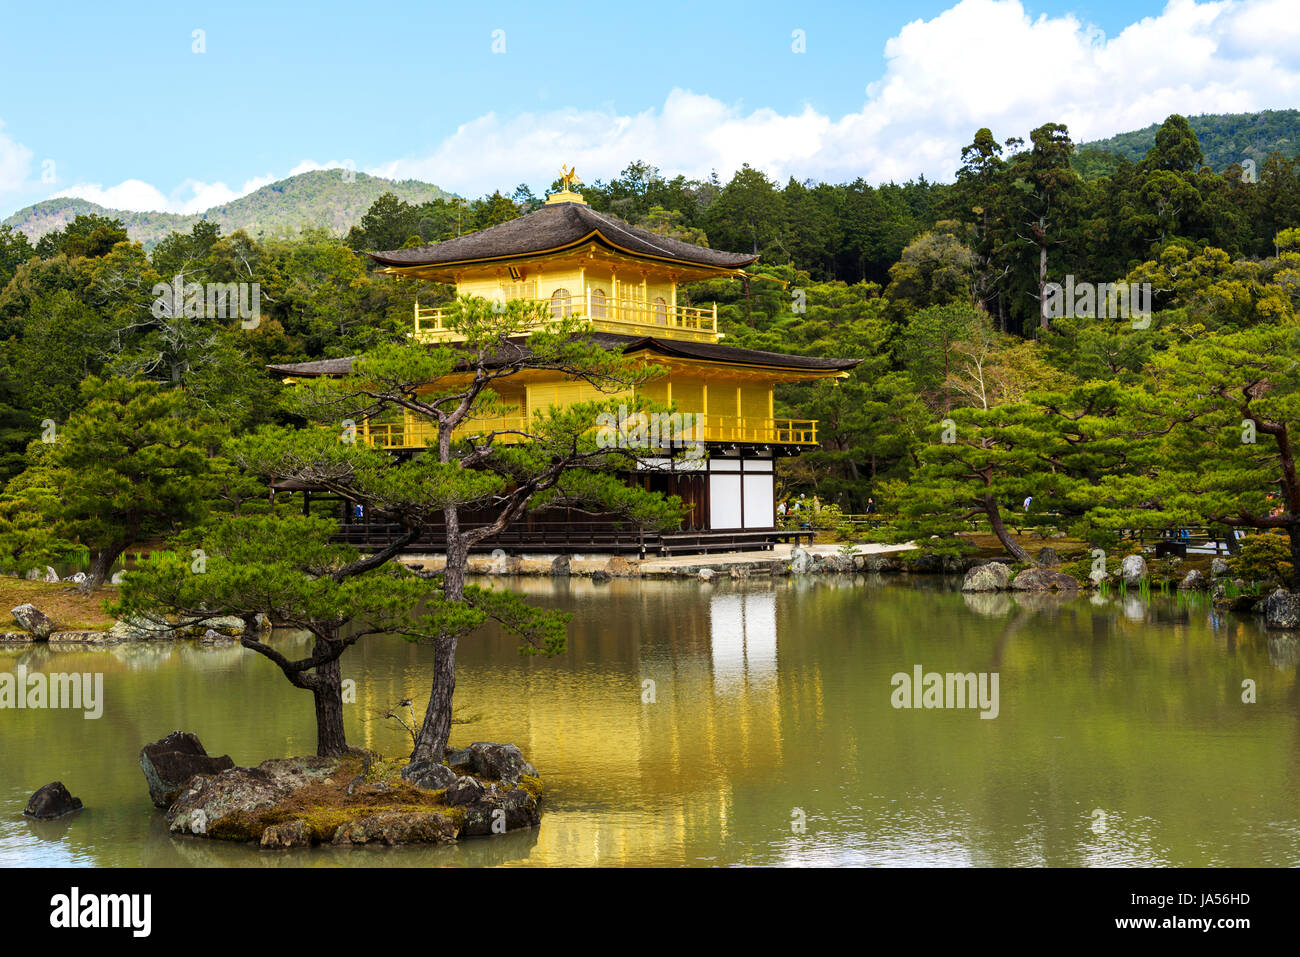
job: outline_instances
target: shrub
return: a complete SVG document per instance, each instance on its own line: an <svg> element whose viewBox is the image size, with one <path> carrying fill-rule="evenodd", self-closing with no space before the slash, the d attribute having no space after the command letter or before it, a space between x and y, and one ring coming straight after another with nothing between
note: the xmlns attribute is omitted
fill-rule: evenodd
<svg viewBox="0 0 1300 957"><path fill-rule="evenodd" d="M1248 581L1272 581L1282 583L1290 582L1293 574L1289 542L1285 535L1264 533L1251 535L1246 538L1238 553L1229 560L1230 567L1235 576Z"/></svg>

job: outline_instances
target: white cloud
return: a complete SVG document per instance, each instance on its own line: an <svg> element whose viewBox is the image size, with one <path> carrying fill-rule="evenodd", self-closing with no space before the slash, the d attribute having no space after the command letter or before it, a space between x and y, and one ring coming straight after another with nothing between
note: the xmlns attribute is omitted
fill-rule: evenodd
<svg viewBox="0 0 1300 957"><path fill-rule="evenodd" d="M523 181L549 185L560 162L572 162L587 179L612 177L634 158L653 162L668 174L706 175L714 168L725 178L746 161L781 180L790 175L828 179L904 180L922 173L933 179L950 179L960 162L960 149L985 125L1001 140L1051 121L1064 122L1078 141L1148 126L1172 113L1238 112L1294 106L1300 95L1300 18L1294 17L1294 0L1172 0L1159 15L1137 21L1112 38L1073 15L1030 17L1019 0L963 0L934 18L910 22L885 44L885 74L868 87L862 109L834 119L808 107L787 116L768 109L747 111L705 95L674 88L661 107L629 116L601 110L570 109L502 116L492 112L463 124L430 154L397 159L369 171L381 176L423 179L472 196Z"/></svg>
<svg viewBox="0 0 1300 957"><path fill-rule="evenodd" d="M32 151L4 133L4 123L0 120L0 194L7 192L16 192L26 184L31 172Z"/></svg>
<svg viewBox="0 0 1300 957"><path fill-rule="evenodd" d="M276 180L275 176L268 175L250 178L238 189L233 189L221 182L207 183L192 179L184 180L169 196L151 184L137 179L129 179L109 188L96 183L79 183L59 191L52 195L82 198L109 208L136 211L153 211L192 214L232 201Z"/></svg>
<svg viewBox="0 0 1300 957"><path fill-rule="evenodd" d="M352 160L338 160L325 163L318 163L310 159L305 159L290 170L288 176L295 176L308 172L322 170L356 169L356 163Z"/></svg>

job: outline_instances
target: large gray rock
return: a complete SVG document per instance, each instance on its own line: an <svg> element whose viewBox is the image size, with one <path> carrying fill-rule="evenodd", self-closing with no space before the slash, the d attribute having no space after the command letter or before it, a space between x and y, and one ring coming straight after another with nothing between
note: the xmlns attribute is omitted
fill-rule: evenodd
<svg viewBox="0 0 1300 957"><path fill-rule="evenodd" d="M306 786L321 783L338 770L340 760L313 756L267 760L255 768L229 767L214 774L197 774L190 779L168 808L166 818L171 832L250 841L260 839L265 828L256 822L259 815L284 801L289 795Z"/></svg>
<svg viewBox="0 0 1300 957"><path fill-rule="evenodd" d="M426 811L384 811L342 824L336 830L330 843L336 845L380 844L386 846L413 844L438 844L454 842L457 836L456 825L450 816L433 809Z"/></svg>
<svg viewBox="0 0 1300 957"><path fill-rule="evenodd" d="M483 784L473 777L464 776L457 779L451 786L446 789L443 799L448 806L465 806L475 804L483 798L485 791Z"/></svg>
<svg viewBox="0 0 1300 957"><path fill-rule="evenodd" d="M45 573L42 581L46 583L59 583L61 580L58 574L52 566L46 566Z"/></svg>
<svg viewBox="0 0 1300 957"><path fill-rule="evenodd" d="M1182 581L1178 584L1178 590L1184 591L1193 590L1203 590L1208 587L1208 583L1204 575L1198 570L1192 568L1186 575Z"/></svg>
<svg viewBox="0 0 1300 957"><path fill-rule="evenodd" d="M480 801L466 807L461 836L482 836L501 832L502 825L507 830L536 826L540 821L539 803L533 795L521 789L501 790L494 786L487 789ZM495 822L498 828L493 828Z"/></svg>
<svg viewBox="0 0 1300 957"><path fill-rule="evenodd" d="M265 828L260 839L260 847L268 849L279 849L312 845L312 835L305 819L297 819L280 825L272 825Z"/></svg>
<svg viewBox="0 0 1300 957"><path fill-rule="evenodd" d="M1079 589L1079 584L1073 577L1051 569L1034 566L1020 572L1011 582L1011 589L1017 591L1047 591L1074 592Z"/></svg>
<svg viewBox="0 0 1300 957"><path fill-rule="evenodd" d="M55 629L56 623L30 603L23 603L11 609L11 614L22 628L40 640L46 640Z"/></svg>
<svg viewBox="0 0 1300 957"><path fill-rule="evenodd" d="M961 590L965 592L988 592L1005 590L1009 585L1011 577L1011 570L1005 563L993 562L972 567L965 575Z"/></svg>
<svg viewBox="0 0 1300 957"><path fill-rule="evenodd" d="M185 627L184 632L187 636L196 637L203 636L209 631L214 631L221 636L234 637L242 635L246 629L243 619L237 616L215 616Z"/></svg>
<svg viewBox="0 0 1300 957"><path fill-rule="evenodd" d="M712 580L716 574L713 569L703 568L698 571L698 577L701 581L708 582Z"/></svg>
<svg viewBox="0 0 1300 957"><path fill-rule="evenodd" d="M175 731L164 738L144 746L140 753L141 768L146 778L151 799L156 807L168 808L192 777L199 774L212 775L234 767L234 761L227 755L216 757L209 756L197 737L191 733Z"/></svg>
<svg viewBox="0 0 1300 957"><path fill-rule="evenodd" d="M81 800L71 795L62 782L55 781L42 787L31 796L23 815L39 820L48 820L57 818L81 809L83 805Z"/></svg>
<svg viewBox="0 0 1300 957"><path fill-rule="evenodd" d="M859 566L862 571L870 573L889 573L897 570L896 563L888 555L880 554L870 554L863 556Z"/></svg>
<svg viewBox="0 0 1300 957"><path fill-rule="evenodd" d="M1055 549L1049 546L1045 546L1039 552L1036 558L1036 564L1045 568L1057 568L1061 563L1059 556Z"/></svg>
<svg viewBox="0 0 1300 957"><path fill-rule="evenodd" d="M1140 555L1125 556L1121 564L1121 573L1125 582L1130 585L1136 585L1148 577L1148 568L1144 558Z"/></svg>
<svg viewBox="0 0 1300 957"><path fill-rule="evenodd" d="M293 791L287 784L255 769L232 767L214 775L198 775L179 793L165 815L171 833L206 836L213 824L236 815L266 811L285 799Z"/></svg>
<svg viewBox="0 0 1300 957"><path fill-rule="evenodd" d="M837 553L819 557L816 570L833 573L854 573L857 569L856 556Z"/></svg>
<svg viewBox="0 0 1300 957"><path fill-rule="evenodd" d="M501 782L503 785L514 786L522 775L536 776L537 772L529 763L525 761L519 748L512 744L501 744L490 742L474 742L468 749L472 761L474 773L480 777Z"/></svg>
<svg viewBox="0 0 1300 957"><path fill-rule="evenodd" d="M1300 595L1293 594L1284 589L1278 588L1263 601L1265 627L1272 629L1285 629L1290 630L1300 628Z"/></svg>
<svg viewBox="0 0 1300 957"><path fill-rule="evenodd" d="M1216 557L1211 560L1210 570L1211 576L1215 579L1228 575L1230 570L1228 562L1224 559L1220 557Z"/></svg>
<svg viewBox="0 0 1300 957"><path fill-rule="evenodd" d="M112 638L123 641L168 640L176 638L178 633L166 624L140 616L133 616L116 622L110 629L109 633Z"/></svg>
<svg viewBox="0 0 1300 957"><path fill-rule="evenodd" d="M444 753L443 764L463 774L472 773L474 769L474 758L469 748L448 748Z"/></svg>
<svg viewBox="0 0 1300 957"><path fill-rule="evenodd" d="M813 556L808 551L797 545L791 552L790 569L793 574L808 574L813 570L814 562Z"/></svg>
<svg viewBox="0 0 1300 957"><path fill-rule="evenodd" d="M419 761L408 765L402 769L401 776L417 787L428 790L442 790L455 783L458 777L457 772L442 763L426 761Z"/></svg>
<svg viewBox="0 0 1300 957"><path fill-rule="evenodd" d="M555 557L551 564L550 575L554 577L568 577L571 573L571 564L569 556L565 555Z"/></svg>

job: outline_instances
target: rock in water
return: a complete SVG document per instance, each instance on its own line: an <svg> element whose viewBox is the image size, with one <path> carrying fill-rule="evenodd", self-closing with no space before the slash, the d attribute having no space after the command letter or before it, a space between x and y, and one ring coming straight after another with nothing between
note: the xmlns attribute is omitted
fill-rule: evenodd
<svg viewBox="0 0 1300 957"><path fill-rule="evenodd" d="M602 569L598 569L593 571L591 576L593 583L600 584L607 583L612 580L612 575L609 571Z"/></svg>
<svg viewBox="0 0 1300 957"><path fill-rule="evenodd" d="M1263 602L1265 623L1266 628L1275 629L1295 629L1300 628L1300 595L1294 595L1284 589L1278 588Z"/></svg>
<svg viewBox="0 0 1300 957"><path fill-rule="evenodd" d="M516 788L504 792L492 785L476 803L465 806L464 824L460 836L484 836L518 828L536 826L540 821L539 805L537 799L527 791Z"/></svg>
<svg viewBox="0 0 1300 957"><path fill-rule="evenodd" d="M11 609L11 614L22 628L33 635L39 640L47 640L49 636L55 629L55 624L52 620L30 603L25 603Z"/></svg>
<svg viewBox="0 0 1300 957"><path fill-rule="evenodd" d="M1148 577L1148 569L1144 558L1140 555L1131 555L1124 558L1121 565L1121 572L1125 582L1129 585L1136 585Z"/></svg>
<svg viewBox="0 0 1300 957"><path fill-rule="evenodd" d="M109 633L114 639L126 641L147 640L168 640L173 639L178 635L167 624L151 620L142 616L131 616L125 619L115 622Z"/></svg>
<svg viewBox="0 0 1300 957"><path fill-rule="evenodd" d="M565 577L570 575L571 565L569 556L565 555L561 555L552 560L550 573L552 577Z"/></svg>
<svg viewBox="0 0 1300 957"><path fill-rule="evenodd" d="M1182 581L1178 584L1178 590L1204 590L1207 586L1207 582L1204 576L1199 570L1194 569L1189 571Z"/></svg>
<svg viewBox="0 0 1300 957"><path fill-rule="evenodd" d="M155 806L162 808L169 807L188 781L196 774L214 775L235 765L230 756L210 757L195 734L175 731L162 739L147 745L140 751L140 763L148 785L150 796Z"/></svg>
<svg viewBox="0 0 1300 957"><path fill-rule="evenodd" d="M977 566L969 570L964 578L961 590L965 592L988 592L1004 590L1008 587L1011 577L1010 568L1005 564L998 562L994 562Z"/></svg>
<svg viewBox="0 0 1300 957"><path fill-rule="evenodd" d="M797 545L791 553L790 567L793 574L806 574L812 571L813 561L813 556L801 547Z"/></svg>
<svg viewBox="0 0 1300 957"><path fill-rule="evenodd" d="M310 846L312 843L311 834L306 821L302 819L296 819L285 824L268 826L263 832L260 839L260 846L264 848L278 849L282 848Z"/></svg>
<svg viewBox="0 0 1300 957"><path fill-rule="evenodd" d="M62 782L56 781L41 787L29 799L23 815L39 820L51 820L82 809L83 805L81 800L71 795Z"/></svg>
<svg viewBox="0 0 1300 957"><path fill-rule="evenodd" d="M1055 590L1063 592L1073 592L1078 590L1080 584L1069 575L1049 569L1035 566L1024 570L1017 575L1011 583L1011 588L1016 591L1042 591Z"/></svg>

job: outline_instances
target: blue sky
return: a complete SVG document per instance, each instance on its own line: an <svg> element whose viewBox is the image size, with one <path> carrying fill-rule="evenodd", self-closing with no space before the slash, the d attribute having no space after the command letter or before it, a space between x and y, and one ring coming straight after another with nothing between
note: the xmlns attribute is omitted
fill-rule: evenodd
<svg viewBox="0 0 1300 957"><path fill-rule="evenodd" d="M1004 139L1048 120L1064 120L1078 136L1100 136L1159 120L1168 113L1300 106L1300 39L1296 0L1247 0L1151 2L992 0L905 3L381 3L59 4L56 19L46 4L0 2L0 58L8 78L0 105L0 216L48 196L69 193L126 208L202 209L303 169L347 162L364 171L425 179L467 196L525 181L541 191L562 162L575 163L584 179L607 178L638 157L671 172L729 175L744 160L776 176L884 179L952 175L960 148L982 124ZM193 53L195 30L201 30L205 52Z"/></svg>

